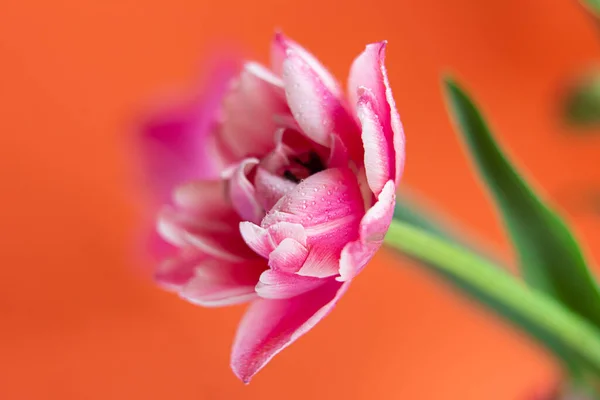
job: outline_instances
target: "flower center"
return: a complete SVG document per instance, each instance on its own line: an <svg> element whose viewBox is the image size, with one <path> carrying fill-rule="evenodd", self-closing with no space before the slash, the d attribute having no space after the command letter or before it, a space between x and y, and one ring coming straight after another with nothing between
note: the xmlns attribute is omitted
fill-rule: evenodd
<svg viewBox="0 0 600 400"><path fill-rule="evenodd" d="M326 169L326 167L319 156L315 151L311 151L298 155L289 158L290 164L284 169L283 174L284 178L295 183L299 183L301 180L305 179L314 174Z"/></svg>

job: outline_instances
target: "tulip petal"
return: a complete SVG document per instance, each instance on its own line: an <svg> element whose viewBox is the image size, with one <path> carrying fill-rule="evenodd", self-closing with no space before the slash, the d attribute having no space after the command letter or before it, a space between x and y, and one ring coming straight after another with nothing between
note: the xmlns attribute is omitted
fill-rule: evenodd
<svg viewBox="0 0 600 400"><path fill-rule="evenodd" d="M362 138L364 149L364 161L367 181L372 192L376 195L377 197L388 180L394 177L393 168L393 152L390 153L389 143L380 120L376 111L377 106L375 97L371 90L363 87L358 89L360 95L357 107L357 115L361 123L362 133Z"/></svg>
<svg viewBox="0 0 600 400"><path fill-rule="evenodd" d="M306 246L309 255L297 273L304 276L323 277L337 275L339 271L339 258L342 250L347 243L357 240L360 221L364 214L364 204L356 178L350 169L343 169L328 169L311 176L301 183L291 192L282 198L263 219L262 226L271 230L279 226L299 226L306 237ZM284 233L281 237L291 233Z"/></svg>
<svg viewBox="0 0 600 400"><path fill-rule="evenodd" d="M286 222L279 222L269 226L268 230L274 242L278 244L282 242L286 238L290 238L296 241L302 245L302 246L306 246L307 240L307 236L306 232L304 228L301 224Z"/></svg>
<svg viewBox="0 0 600 400"><path fill-rule="evenodd" d="M269 267L274 270L278 270L293 273L297 272L303 265L308 255L308 251L304 245L289 237L282 240L275 249L269 255Z"/></svg>
<svg viewBox="0 0 600 400"><path fill-rule="evenodd" d="M256 258L255 254L246 245L239 232L237 225L226 221L208 219L199 219L167 206L159 213L157 225L157 229L162 238L169 243L178 247L192 247L210 255L231 261L239 261L249 258Z"/></svg>
<svg viewBox="0 0 600 400"><path fill-rule="evenodd" d="M204 219L211 216L214 220L225 221L232 223L237 222L239 218L228 199L227 186L225 180L213 180L211 181L204 180L200 181L194 181L178 186L173 193L173 202L176 207L186 213L195 217Z"/></svg>
<svg viewBox="0 0 600 400"><path fill-rule="evenodd" d="M240 232L243 239L248 246L259 255L265 258L268 258L270 253L274 250L277 244L273 240L267 229L261 227L247 221L242 221L239 225Z"/></svg>
<svg viewBox="0 0 600 400"><path fill-rule="evenodd" d="M313 234L317 236L330 234L330 228L340 229L344 224L351 224L353 220L361 218L364 213L363 201L356 178L352 171L347 168L332 168L317 173L309 177L297 185L295 189L282 198L267 214L260 225L267 227L283 221L300 224L306 228L310 228ZM342 233L336 231L336 235Z"/></svg>
<svg viewBox="0 0 600 400"><path fill-rule="evenodd" d="M405 141L404 132L391 90L384 61L387 41L367 45L365 51L358 56L353 63L350 71L348 85L348 92L351 104L357 107L360 95L358 92L360 87L365 87L371 90L376 100L377 106L374 110L383 126L389 148L390 158L394 160L391 170L393 178L398 185L403 169L405 152Z"/></svg>
<svg viewBox="0 0 600 400"><path fill-rule="evenodd" d="M224 95L231 80L239 69L237 62L231 59L223 59L218 61L212 69L210 84L201 90L202 97L171 104L164 104L157 109L151 110L143 120L140 129L139 144L142 173L152 192L153 199L159 204L168 202L172 191L176 186L189 180L213 178L217 177L225 162L215 140L213 127Z"/></svg>
<svg viewBox="0 0 600 400"><path fill-rule="evenodd" d="M395 185L392 179L385 184L377 202L367 211L360 224L360 239L347 244L342 251L340 260L339 281L348 281L354 278L365 266L382 244L385 235L388 229L393 217L395 202Z"/></svg>
<svg viewBox="0 0 600 400"><path fill-rule="evenodd" d="M181 296L192 303L207 307L213 307L237 304L249 301L257 297L255 287L260 278L261 273L266 269L266 263L262 260L257 260L231 263L213 258L208 258L199 263L194 272L194 276L183 286L180 292Z"/></svg>
<svg viewBox="0 0 600 400"><path fill-rule="evenodd" d="M357 124L349 112L338 83L316 59L305 50L280 34L275 36L274 47L278 53L286 54L281 67L287 101L293 116L298 124L309 138L321 145L330 146L330 135L335 133L340 136L352 154L361 157L360 142L356 134L358 130Z"/></svg>
<svg viewBox="0 0 600 400"><path fill-rule="evenodd" d="M301 276L291 273L274 270L267 270L261 274L259 282L256 286L256 292L261 298L278 299L286 299L294 297L312 290L326 283L326 280L312 277Z"/></svg>
<svg viewBox="0 0 600 400"><path fill-rule="evenodd" d="M345 146L343 142L338 135L331 135L331 141L329 158L327 164L328 168L348 168L350 160L347 147Z"/></svg>
<svg viewBox="0 0 600 400"><path fill-rule="evenodd" d="M343 284L334 280L330 279L316 289L289 299L276 300L272 299L259 299L253 302L247 311L239 326L234 343L231 360L231 365L234 372L240 379L246 383L278 353L312 328L331 311L338 300L347 289L348 283Z"/></svg>
<svg viewBox="0 0 600 400"><path fill-rule="evenodd" d="M155 278L158 284L167 290L176 291L180 290L190 279L194 277L195 270L202 261L207 258L206 254L199 252L180 251L178 255L164 261L160 264L155 272Z"/></svg>
<svg viewBox="0 0 600 400"><path fill-rule="evenodd" d="M295 188L296 183L283 178L272 173L264 168L259 166L257 169L254 181L256 190L256 196L258 201L266 211L267 210L271 209L281 197L288 193Z"/></svg>
<svg viewBox="0 0 600 400"><path fill-rule="evenodd" d="M247 176L255 166L259 164L259 160L255 158L248 158L239 163L235 169L229 181L229 194L232 205L239 215L241 219L256 223L260 223L265 212L263 208L258 201L255 188L249 180Z"/></svg>
<svg viewBox="0 0 600 400"><path fill-rule="evenodd" d="M339 241L333 245L320 245L318 244L310 248L310 251L302 267L297 271L298 275L319 278L323 278L338 275L340 267L340 254L347 242L343 242Z"/></svg>
<svg viewBox="0 0 600 400"><path fill-rule="evenodd" d="M274 75L267 69L257 63L246 63L238 79L234 81L230 91L223 101L223 117L219 132L219 137L225 147L229 150L233 161L250 156L262 156L268 153L273 147L273 136L278 128L274 117L286 118L290 112L285 100L283 84L280 78Z"/></svg>

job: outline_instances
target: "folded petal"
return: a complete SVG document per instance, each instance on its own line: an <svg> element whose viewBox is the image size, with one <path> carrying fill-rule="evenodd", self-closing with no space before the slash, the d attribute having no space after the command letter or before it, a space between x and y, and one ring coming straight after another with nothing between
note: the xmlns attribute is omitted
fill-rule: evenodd
<svg viewBox="0 0 600 400"><path fill-rule="evenodd" d="M340 274L339 280L344 281L348 281L354 278L365 266L382 244L393 217L395 202L395 185L393 180L389 180L385 185L377 201L366 213L360 223L360 238L346 245L341 253L339 274Z"/></svg>
<svg viewBox="0 0 600 400"><path fill-rule="evenodd" d="M251 62L245 65L238 79L234 81L230 91L223 101L222 121L219 132L219 138L230 153L234 162L249 156L262 156L272 149L274 144L273 137L278 127L276 123L276 117L285 118L291 114L286 103L283 86L281 79L259 64Z"/></svg>
<svg viewBox="0 0 600 400"><path fill-rule="evenodd" d="M322 285L328 281L312 277L301 276L291 273L275 270L267 270L261 274L259 282L256 286L256 292L260 297L272 299L286 299L297 296L312 290Z"/></svg>
<svg viewBox="0 0 600 400"><path fill-rule="evenodd" d="M259 203L254 185L249 180L247 176L260 161L255 158L246 158L236 166L229 181L229 192L230 200L234 208L242 219L248 221L256 223L260 223L265 212L261 204Z"/></svg>
<svg viewBox="0 0 600 400"><path fill-rule="evenodd" d="M305 261L302 266L297 272L298 275L303 276L308 276L318 278L324 278L334 276L339 274L340 264L340 255L342 250L347 243L339 241L333 244L324 243L322 244L317 244L311 247Z"/></svg>
<svg viewBox="0 0 600 400"><path fill-rule="evenodd" d="M312 328L331 311L335 304L347 289L348 283L343 284L333 279L329 279L324 284L313 290L288 299L260 299L253 302L246 313L239 326L234 343L231 360L231 365L234 372L240 379L246 383L269 361L278 353Z"/></svg>
<svg viewBox="0 0 600 400"><path fill-rule="evenodd" d="M307 236L305 228L301 224L286 222L278 222L268 227L268 231L274 242L274 243L278 244L287 238L293 239L299 243L303 246L306 246L307 242Z"/></svg>
<svg viewBox="0 0 600 400"><path fill-rule="evenodd" d="M309 252L304 263L297 271L301 276L326 277L338 274L340 253L346 244L357 239L359 235L358 231L360 221L364 214L364 204L355 175L348 169L327 169L311 176L302 182L292 191L281 199L266 216L262 222L262 227L272 231L281 226L291 227L296 226L302 228L302 233L306 238L305 246ZM293 234L290 232L279 232L278 239Z"/></svg>
<svg viewBox="0 0 600 400"><path fill-rule="evenodd" d="M402 174L405 154L405 141L403 129L390 86L384 62L387 42L381 42L367 45L365 51L358 56L353 63L349 74L348 93L352 105L358 108L359 98L359 87L369 88L375 97L377 107L373 109L378 116L384 131L389 148L389 153L393 161L392 166L392 176L397 185Z"/></svg>
<svg viewBox="0 0 600 400"><path fill-rule="evenodd" d="M264 258L268 258L270 253L274 250L277 245L273 240L268 230L247 221L242 221L239 225L240 232L243 239L248 246L259 255Z"/></svg>
<svg viewBox="0 0 600 400"><path fill-rule="evenodd" d="M284 271L290 273L295 273L302 267L308 255L308 251L306 247L297 241L291 238L285 238L278 245L269 255L269 267L275 270Z"/></svg>
<svg viewBox="0 0 600 400"><path fill-rule="evenodd" d="M388 180L394 178L394 153L387 138L383 127L376 111L377 105L373 92L369 89L362 87L358 89L360 96L358 100L357 111L357 115L361 123L363 147L364 147L364 163L367 181L372 192L376 195L377 197Z"/></svg>
<svg viewBox="0 0 600 400"><path fill-rule="evenodd" d="M262 260L256 260L240 262L228 262L213 258L204 258L195 268L193 277L181 288L180 295L187 300L195 304L207 307L213 307L237 304L249 301L257 297L255 287L260 278L261 273L266 269L266 263Z"/></svg>
<svg viewBox="0 0 600 400"><path fill-rule="evenodd" d="M361 157L360 142L357 134L358 128L354 119L349 112L338 83L316 59L305 50L279 33L275 38L274 45L276 54L285 54L281 67L286 97L293 116L306 135L320 145L329 146L331 134L337 134L344 142L353 156Z"/></svg>

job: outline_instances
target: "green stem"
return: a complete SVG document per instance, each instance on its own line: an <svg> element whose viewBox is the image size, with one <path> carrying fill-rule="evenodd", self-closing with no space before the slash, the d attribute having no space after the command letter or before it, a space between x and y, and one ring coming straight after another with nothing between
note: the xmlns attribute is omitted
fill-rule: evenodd
<svg viewBox="0 0 600 400"><path fill-rule="evenodd" d="M571 312L549 297L528 287L516 278L471 251L453 244L442 238L405 223L393 220L385 239L385 243L409 256L426 263L441 272L452 277L485 294L511 311L512 315L536 325L559 342L591 370L600 375L600 334L594 327L581 317Z"/></svg>

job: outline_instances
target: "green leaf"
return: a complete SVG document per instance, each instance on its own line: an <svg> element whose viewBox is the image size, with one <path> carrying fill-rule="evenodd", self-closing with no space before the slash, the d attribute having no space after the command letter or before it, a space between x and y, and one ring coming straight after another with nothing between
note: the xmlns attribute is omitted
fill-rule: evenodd
<svg viewBox="0 0 600 400"><path fill-rule="evenodd" d="M600 331L591 323L545 294L525 286L518 279L471 251L457 245L448 240L410 224L393 220L384 240L385 244L412 258L422 261L437 271L449 277L489 300L488 304L495 304L494 309L522 327L528 327L527 331L543 338L540 344L553 344L552 350L557 348L569 355L569 358L597 377L600 377Z"/></svg>
<svg viewBox="0 0 600 400"><path fill-rule="evenodd" d="M464 91L452 79L446 79L445 88L452 115L472 158L497 206L519 258L520 267L527 283L533 288L545 292L568 307L574 312L592 321L596 326L600 326L600 292L588 268L577 242L562 219L539 198L511 164L498 146L480 113Z"/></svg>
<svg viewBox="0 0 600 400"><path fill-rule="evenodd" d="M551 334L537 324L524 317L519 311L507 305L505 301L495 297L462 275L452 273L431 262L407 253L402 254L417 262L449 283L455 288L461 291L519 328L536 340L559 359L572 376L578 379L582 372L576 357L559 341ZM467 238L454 231L447 222L450 218L437 211L423 205L428 201L413 190L403 187L397 194L397 200L394 215L395 222L407 224L440 239L443 239L457 247L474 252L487 262L490 266L500 269L504 269L495 262L494 257L480 249Z"/></svg>
<svg viewBox="0 0 600 400"><path fill-rule="evenodd" d="M578 82L568 89L564 103L564 108L565 118L568 123L576 126L585 127L589 126L597 127L600 123L600 73L596 72L584 77Z"/></svg>

